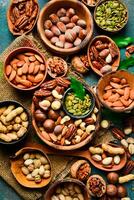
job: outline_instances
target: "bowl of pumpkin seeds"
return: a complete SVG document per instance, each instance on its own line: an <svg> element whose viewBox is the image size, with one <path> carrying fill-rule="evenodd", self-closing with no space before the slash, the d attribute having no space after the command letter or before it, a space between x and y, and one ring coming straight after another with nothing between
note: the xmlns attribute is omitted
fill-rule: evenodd
<svg viewBox="0 0 134 200"><path fill-rule="evenodd" d="M113 33L117 33L119 31L124 28L128 21L128 9L127 7L122 1L118 0L101 0L97 5L94 11L94 19L99 28L100 28L105 31Z"/></svg>
<svg viewBox="0 0 134 200"><path fill-rule="evenodd" d="M66 114L71 117L77 119L81 119L85 118L90 115L93 110L95 106L95 98L93 92L89 90L84 87L85 91L85 96L84 94L83 98L78 97L73 91L72 88L68 88L65 92L63 98L63 108Z"/></svg>

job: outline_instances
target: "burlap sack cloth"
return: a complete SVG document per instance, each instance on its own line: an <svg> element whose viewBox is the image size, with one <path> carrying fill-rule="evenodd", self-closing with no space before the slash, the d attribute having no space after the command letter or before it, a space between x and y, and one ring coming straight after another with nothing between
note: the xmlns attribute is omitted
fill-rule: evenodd
<svg viewBox="0 0 134 200"><path fill-rule="evenodd" d="M0 101L7 100L15 100L21 103L26 107L30 109L32 98L32 93L26 92L21 92L11 87L7 82L4 77L2 72L4 60L10 52L16 48L26 46L37 48L39 48L45 55L47 57L50 55L43 45L43 47L42 47L38 39L35 39L32 35L26 36L24 35L19 37L4 51L0 57L0 70L1 68L0 75ZM28 200L36 200L41 198L43 193L46 191L47 187L43 189L39 190L28 189L23 187L17 183L17 182L13 176L10 169L10 161L9 156L11 156L18 149L19 149L25 145L23 143L23 146L16 147L18 148L16 149L8 149L4 147L0 147L0 175L10 186L14 188L14 189L23 199ZM63 178L68 174L71 163L75 161L75 158L69 157L49 156L50 160L52 163L53 175L52 182L58 178ZM37 137L31 125L31 130L28 137L26 142L29 141L32 143L33 141L40 142L40 141ZM107 136L108 138L108 133Z"/></svg>

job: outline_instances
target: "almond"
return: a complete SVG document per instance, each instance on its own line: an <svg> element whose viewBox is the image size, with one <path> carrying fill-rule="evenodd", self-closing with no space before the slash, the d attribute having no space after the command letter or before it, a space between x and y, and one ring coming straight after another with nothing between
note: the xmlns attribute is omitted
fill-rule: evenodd
<svg viewBox="0 0 134 200"><path fill-rule="evenodd" d="M123 87L119 84L115 83L111 81L110 80L110 84L113 88L118 89L122 88Z"/></svg>
<svg viewBox="0 0 134 200"><path fill-rule="evenodd" d="M130 88L128 87L127 86L124 90L124 99L127 101L130 96Z"/></svg>
<svg viewBox="0 0 134 200"><path fill-rule="evenodd" d="M24 81L25 79L26 81L27 77L26 75L22 75L21 77Z"/></svg>
<svg viewBox="0 0 134 200"><path fill-rule="evenodd" d="M35 64L33 63L32 62L29 66L28 73L31 74L33 73L35 68Z"/></svg>
<svg viewBox="0 0 134 200"><path fill-rule="evenodd" d="M104 90L108 90L113 88L111 87L113 86L107 85Z"/></svg>
<svg viewBox="0 0 134 200"><path fill-rule="evenodd" d="M14 70L12 70L10 76L9 77L9 81L15 80L14 79L16 75L16 71Z"/></svg>
<svg viewBox="0 0 134 200"><path fill-rule="evenodd" d="M121 101L120 100L118 101L113 102L112 106L117 107L122 107L123 105Z"/></svg>
<svg viewBox="0 0 134 200"><path fill-rule="evenodd" d="M55 45L58 47L63 48L64 47L64 43L61 41L57 41Z"/></svg>
<svg viewBox="0 0 134 200"><path fill-rule="evenodd" d="M21 89L25 89L27 87L21 84L17 84L17 87Z"/></svg>
<svg viewBox="0 0 134 200"><path fill-rule="evenodd" d="M75 31L69 29L69 31L68 29L65 33L65 38L67 42L73 42L76 38L77 36Z"/></svg>
<svg viewBox="0 0 134 200"><path fill-rule="evenodd" d="M22 60L16 63L18 67L20 67L24 65L26 63L24 62L26 61Z"/></svg>
<svg viewBox="0 0 134 200"><path fill-rule="evenodd" d="M127 84L127 81L124 77L123 79L122 77L121 82L122 85Z"/></svg>
<svg viewBox="0 0 134 200"><path fill-rule="evenodd" d="M56 36L59 36L61 34L60 30L56 27L58 26L53 25L51 29L52 33Z"/></svg>
<svg viewBox="0 0 134 200"><path fill-rule="evenodd" d="M127 100L125 100L124 96L120 98L120 100L125 107L128 107L132 102L132 100L131 99Z"/></svg>
<svg viewBox="0 0 134 200"><path fill-rule="evenodd" d="M112 106L112 102L106 101L105 102L110 108Z"/></svg>
<svg viewBox="0 0 134 200"><path fill-rule="evenodd" d="M120 83L121 81L121 79L116 77L112 77L114 78L111 78L111 81L115 83Z"/></svg>
<svg viewBox="0 0 134 200"><path fill-rule="evenodd" d="M33 74L37 74L38 73L40 69L40 65L35 65L34 69Z"/></svg>
<svg viewBox="0 0 134 200"><path fill-rule="evenodd" d="M36 59L41 63L44 63L43 58L42 60L41 56L40 56L36 54L35 55Z"/></svg>
<svg viewBox="0 0 134 200"><path fill-rule="evenodd" d="M46 20L44 24L44 28L49 30L52 26L52 22L50 20Z"/></svg>
<svg viewBox="0 0 134 200"><path fill-rule="evenodd" d="M51 141L51 139L49 135L46 131L42 131L41 134L41 136L45 139L49 141Z"/></svg>
<svg viewBox="0 0 134 200"><path fill-rule="evenodd" d="M7 65L5 71L5 72L8 77L11 73L12 69L11 65Z"/></svg>
<svg viewBox="0 0 134 200"><path fill-rule="evenodd" d="M42 81L44 77L44 75L40 73L41 74L37 74L35 77L34 82L37 83Z"/></svg>
<svg viewBox="0 0 134 200"><path fill-rule="evenodd" d="M83 28L86 28L86 21L81 19L80 18L77 22L77 25Z"/></svg>
<svg viewBox="0 0 134 200"><path fill-rule="evenodd" d="M74 15L71 19L71 22L76 23L77 23L77 22L79 19L78 15Z"/></svg>
<svg viewBox="0 0 134 200"><path fill-rule="evenodd" d="M109 98L112 94L112 90L108 90L103 96L104 101L105 100Z"/></svg>
<svg viewBox="0 0 134 200"><path fill-rule="evenodd" d="M20 83L23 85L27 87L31 87L32 85L32 83L31 82L27 80L21 79Z"/></svg>
<svg viewBox="0 0 134 200"><path fill-rule="evenodd" d="M28 75L27 78L29 81L33 83L35 78L33 75Z"/></svg>
<svg viewBox="0 0 134 200"><path fill-rule="evenodd" d="M118 100L120 96L118 96L120 95L116 93L116 94L111 95L108 99L108 101L113 103L114 102Z"/></svg>
<svg viewBox="0 0 134 200"><path fill-rule="evenodd" d="M15 58L9 63L12 65L18 63L19 61L19 60Z"/></svg>
<svg viewBox="0 0 134 200"><path fill-rule="evenodd" d="M17 75L16 74L15 81L18 83L20 83L21 79L21 77Z"/></svg>
<svg viewBox="0 0 134 200"><path fill-rule="evenodd" d="M29 61L33 62L37 60L36 59L35 56L30 56L29 59Z"/></svg>
<svg viewBox="0 0 134 200"><path fill-rule="evenodd" d="M116 92L121 95L124 95L124 89L116 89Z"/></svg>
<svg viewBox="0 0 134 200"><path fill-rule="evenodd" d="M54 36L53 32L49 30L45 30L45 36L49 39L50 39Z"/></svg>
<svg viewBox="0 0 134 200"><path fill-rule="evenodd" d="M55 24L58 22L59 22L59 17L55 14L51 14L49 17L52 23Z"/></svg>
<svg viewBox="0 0 134 200"><path fill-rule="evenodd" d="M57 141L57 137L52 133L49 134L49 135L52 141L55 142Z"/></svg>
<svg viewBox="0 0 134 200"><path fill-rule="evenodd" d="M130 92L130 97L133 101L134 99L134 89L131 89Z"/></svg>
<svg viewBox="0 0 134 200"><path fill-rule="evenodd" d="M22 73L22 68L19 68L17 71L17 75L20 76L24 73Z"/></svg>
<svg viewBox="0 0 134 200"><path fill-rule="evenodd" d="M26 62L21 69L22 69L22 73L25 74L27 74L28 70L28 64Z"/></svg>
<svg viewBox="0 0 134 200"><path fill-rule="evenodd" d="M58 22L57 25L58 29L62 32L64 33L66 31L66 27L64 23L62 22Z"/></svg>
<svg viewBox="0 0 134 200"><path fill-rule="evenodd" d="M46 68L44 64L41 64L40 66L40 70L43 71L45 71Z"/></svg>

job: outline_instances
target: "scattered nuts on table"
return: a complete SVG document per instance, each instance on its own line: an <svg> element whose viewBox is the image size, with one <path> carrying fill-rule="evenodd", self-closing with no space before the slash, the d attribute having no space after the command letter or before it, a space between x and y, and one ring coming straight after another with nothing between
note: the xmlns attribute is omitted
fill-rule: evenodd
<svg viewBox="0 0 134 200"><path fill-rule="evenodd" d="M10 6L9 11L9 20L11 21L13 28L12 28L14 33L22 35L22 34L31 30L34 26L36 22L36 20L38 16L39 8L38 4L36 0L29 0L25 1L13 0ZM9 28L11 27L10 22L8 22L9 24Z"/></svg>
<svg viewBox="0 0 134 200"><path fill-rule="evenodd" d="M24 135L27 131L29 123L28 119L28 115L27 114L24 110L23 107L19 106L16 106L12 104L11 105L2 107L0 109L0 139L6 142L11 142L15 140L17 140Z"/></svg>
<svg viewBox="0 0 134 200"><path fill-rule="evenodd" d="M46 179L50 178L51 174L51 168L49 163L46 157L40 153L32 152L34 153L25 153L23 156L23 166L21 168L22 172L26 177L27 180L31 181L35 181L35 183L39 183L43 180L41 179Z"/></svg>
<svg viewBox="0 0 134 200"><path fill-rule="evenodd" d="M5 68L5 73L9 81L18 88L20 89L24 89L33 88L40 83L44 79L46 67L43 59L41 56L35 53L33 53L29 51L17 55L13 58L11 60Z"/></svg>
<svg viewBox="0 0 134 200"><path fill-rule="evenodd" d="M57 187L55 191L53 193L50 199L53 200L59 200L57 199L62 200L84 200L84 195L79 185L69 182L71 183L63 183Z"/></svg>
<svg viewBox="0 0 134 200"><path fill-rule="evenodd" d="M86 27L87 25L85 20L78 18L80 17L76 15L76 11L72 8L67 9L61 8L56 12L58 13L51 13L53 14L49 15L49 19L44 22L44 27L45 31L44 31L46 36L50 41L52 44L60 48L64 48L66 49L78 46L80 45L87 35ZM63 11L64 9L64 13Z"/></svg>

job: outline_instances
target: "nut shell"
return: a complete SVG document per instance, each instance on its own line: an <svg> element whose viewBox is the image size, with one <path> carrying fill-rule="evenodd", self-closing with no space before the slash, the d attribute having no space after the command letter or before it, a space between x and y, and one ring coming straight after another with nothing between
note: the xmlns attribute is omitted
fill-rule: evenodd
<svg viewBox="0 0 134 200"><path fill-rule="evenodd" d="M71 175L73 178L77 178L77 172L81 165L85 164L86 163L88 162L85 160L79 160L75 162L71 167L70 171ZM91 172L90 170L89 175Z"/></svg>

